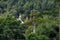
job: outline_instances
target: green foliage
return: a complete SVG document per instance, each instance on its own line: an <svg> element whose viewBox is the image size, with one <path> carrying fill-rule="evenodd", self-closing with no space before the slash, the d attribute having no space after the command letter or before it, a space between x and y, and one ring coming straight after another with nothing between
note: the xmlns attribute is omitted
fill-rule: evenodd
<svg viewBox="0 0 60 40"><path fill-rule="evenodd" d="M59 25L58 27L60 19L59 17L59 13L60 9L59 11L60 1L58 0L0 0L0 40L60 40L58 39L59 37ZM20 13L22 17L22 21L25 23L23 24L22 25L20 21L17 21L17 19L19 15ZM35 31L37 32L33 33L33 28L35 25Z"/></svg>
<svg viewBox="0 0 60 40"><path fill-rule="evenodd" d="M6 19L5 18L0 18L0 39L3 40L11 40L16 39L14 40L19 39L23 39L24 35L22 33L22 29L23 25L21 28L20 23L15 19L17 18L13 18L8 16ZM1 19L5 19L3 20Z"/></svg>
<svg viewBox="0 0 60 40"><path fill-rule="evenodd" d="M32 33L28 35L27 40L49 40L49 38L47 36L43 35L39 35Z"/></svg>

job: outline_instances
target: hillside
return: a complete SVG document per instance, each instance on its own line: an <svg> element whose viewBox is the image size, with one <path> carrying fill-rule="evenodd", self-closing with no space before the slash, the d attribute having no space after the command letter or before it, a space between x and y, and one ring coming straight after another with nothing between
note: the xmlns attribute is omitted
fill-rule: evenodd
<svg viewBox="0 0 60 40"><path fill-rule="evenodd" d="M0 40L59 40L59 34L60 34L59 30L60 16L59 18L60 12L60 0L0 0Z"/></svg>

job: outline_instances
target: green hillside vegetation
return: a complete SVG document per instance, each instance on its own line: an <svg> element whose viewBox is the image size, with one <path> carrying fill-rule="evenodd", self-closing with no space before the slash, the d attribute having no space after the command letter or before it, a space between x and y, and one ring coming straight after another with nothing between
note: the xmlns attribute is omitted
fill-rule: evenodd
<svg viewBox="0 0 60 40"><path fill-rule="evenodd" d="M60 19L59 15L60 11L60 0L0 0L0 40L59 40L59 34L60 34L59 29L59 25L60 21L59 23ZM21 17L20 19L18 18Z"/></svg>

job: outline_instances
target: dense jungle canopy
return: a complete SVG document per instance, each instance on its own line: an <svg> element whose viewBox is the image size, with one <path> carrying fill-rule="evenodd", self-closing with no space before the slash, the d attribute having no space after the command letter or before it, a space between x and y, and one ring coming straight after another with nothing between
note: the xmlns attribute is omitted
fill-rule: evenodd
<svg viewBox="0 0 60 40"><path fill-rule="evenodd" d="M59 23L60 18L59 14L60 16L60 0L0 0L0 40L59 40L59 34L60 34L59 29L59 25L60 21Z"/></svg>

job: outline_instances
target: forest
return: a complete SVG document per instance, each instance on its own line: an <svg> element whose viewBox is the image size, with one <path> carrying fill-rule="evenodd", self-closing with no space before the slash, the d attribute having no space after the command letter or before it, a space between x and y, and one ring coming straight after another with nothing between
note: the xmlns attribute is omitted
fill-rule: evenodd
<svg viewBox="0 0 60 40"><path fill-rule="evenodd" d="M60 40L60 36L59 38L60 34L59 36L60 32L59 29L60 19L60 15L59 17L60 13L60 0L0 0L0 40Z"/></svg>

